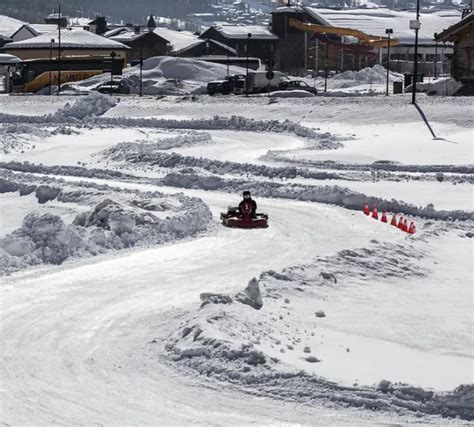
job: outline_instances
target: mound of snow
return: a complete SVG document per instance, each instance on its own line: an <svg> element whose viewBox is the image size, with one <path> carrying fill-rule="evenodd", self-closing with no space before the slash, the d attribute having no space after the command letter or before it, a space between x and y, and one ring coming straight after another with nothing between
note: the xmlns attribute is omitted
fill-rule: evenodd
<svg viewBox="0 0 474 427"><path fill-rule="evenodd" d="M423 92L428 95L449 96L453 95L461 88L462 84L450 77L446 78L442 78L431 82L417 83L416 88L418 92ZM405 92L410 93L412 90L412 85L410 85L405 88Z"/></svg>
<svg viewBox="0 0 474 427"><path fill-rule="evenodd" d="M164 95L170 95L188 93L205 93L207 83L213 80L222 80L227 74L227 66L222 64L218 64L192 59L172 57L153 57L144 61L143 66L142 86L144 94L153 95L161 94ZM139 66L134 66L123 70L122 79L133 94L139 93L140 79L139 80L140 70ZM78 90L85 87L92 89L105 82L111 78L107 75L99 75L70 86ZM230 74L245 74L245 69L238 67L232 66L228 68Z"/></svg>
<svg viewBox="0 0 474 427"><path fill-rule="evenodd" d="M290 90L286 91L276 91L271 93L270 96L274 98L303 98L314 97L315 95L307 91L303 90Z"/></svg>
<svg viewBox="0 0 474 427"><path fill-rule="evenodd" d="M97 92L92 92L85 97L81 98L71 105L68 103L61 109L56 112L53 117L56 118L63 118L61 117L73 118L81 120L88 117L103 115L108 110L116 105L117 101L113 98L107 95Z"/></svg>
<svg viewBox="0 0 474 427"><path fill-rule="evenodd" d="M387 69L381 65L377 64L372 67L368 67L358 71L346 71L342 73L338 74L333 77L333 80L352 80L358 84L363 83L383 83L386 81ZM395 72L389 72L389 80L393 82L394 81L403 81L403 75Z"/></svg>

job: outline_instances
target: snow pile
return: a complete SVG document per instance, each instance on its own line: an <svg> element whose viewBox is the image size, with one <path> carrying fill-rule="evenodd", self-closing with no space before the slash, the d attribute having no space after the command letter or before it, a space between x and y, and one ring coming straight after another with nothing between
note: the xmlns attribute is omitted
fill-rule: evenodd
<svg viewBox="0 0 474 427"><path fill-rule="evenodd" d="M151 153L155 151L166 150L186 146L200 145L212 142L212 138L210 134L206 132L191 131L187 133L183 133L175 137L166 138L156 141L145 140L132 143L120 143L115 146L105 150L102 153L105 157L114 160L123 160L132 153Z"/></svg>
<svg viewBox="0 0 474 427"><path fill-rule="evenodd" d="M60 264L69 258L92 256L112 250L118 250L131 247L154 245L194 235L207 229L212 218L209 208L200 200L179 195L172 197L154 193L122 192L116 189L88 184L93 191L84 190L83 188L61 189L42 184L37 186L25 182L20 185L7 179L0 181L2 193L19 191L28 194L35 191L39 203L46 203L52 200L62 203L92 202L99 201L91 210L79 213L71 224L65 224L61 217L48 213L30 213L24 218L22 226L0 240L0 275L7 274L35 265L44 264ZM118 199L104 198L105 194Z"/></svg>
<svg viewBox="0 0 474 427"><path fill-rule="evenodd" d="M387 70L381 65L377 64L372 67L367 67L358 71L346 71L336 75L333 78L333 80L350 80L357 84L368 83L386 83ZM404 78L402 74L391 72L389 74L389 79L391 82L398 81L403 81Z"/></svg>
<svg viewBox="0 0 474 427"><path fill-rule="evenodd" d="M433 206L419 207L395 199L389 200L364 194L336 185L332 186L328 185L318 186L238 179L224 179L219 176L211 176L199 174L194 171L183 170L179 172L169 172L160 182L165 185L182 188L211 190L238 193L242 187L252 191L255 196L315 202L335 205L350 209L359 211L366 201L372 206L383 207L387 212L402 213L406 215L419 216L431 219L454 220L474 220L474 212L468 212L461 210L446 211L442 210L435 210Z"/></svg>
<svg viewBox="0 0 474 427"><path fill-rule="evenodd" d="M331 338L325 339L327 315L320 307L327 299L326 291L333 290L344 298L348 288L354 288L361 295L363 287L372 280L379 287L394 279L404 281L414 277L423 277L429 272L420 266L419 261L428 255L415 246L374 242L369 248L345 250L331 256L318 257L311 264L291 267L280 272L270 271L262 273L259 280L252 279L244 292L235 295L204 293L200 296L202 304L177 320L170 321L175 328L166 345L169 363L187 371L200 374L218 381L225 387L228 383L245 387L247 391L308 404L325 400L337 405L392 411L402 414L411 412L474 420L474 385L460 385L450 392L439 393L408 384L392 383L382 378L372 385L343 386L322 378L318 372L332 362L318 353L327 346L334 346L348 358L346 363L352 363L350 348L344 348L344 340L334 343ZM248 296L249 287L254 289L258 305L254 307L241 303L240 295ZM418 238L422 248L430 230ZM264 300L266 309L260 311ZM372 351L361 347L359 351Z"/></svg>
<svg viewBox="0 0 474 427"><path fill-rule="evenodd" d="M288 90L286 91L276 91L271 93L269 97L276 98L310 98L316 96L310 92L303 90Z"/></svg>
<svg viewBox="0 0 474 427"><path fill-rule="evenodd" d="M461 83L450 77L446 78L441 78L435 81L429 82L419 83L418 82L416 86L417 92L423 92L428 95L441 96L450 96L455 95L458 90L462 87L462 83ZM410 85L405 88L405 93L410 93L412 90L412 85Z"/></svg>
<svg viewBox="0 0 474 427"><path fill-rule="evenodd" d="M62 108L55 113L52 117L57 120L63 118L70 118L82 120L89 117L98 116L102 115L111 108L115 106L117 103L116 99L104 94L97 92L92 92L86 96L79 99L72 105L68 103Z"/></svg>
<svg viewBox="0 0 474 427"><path fill-rule="evenodd" d="M32 124L19 122L21 123L0 124L0 150L7 154L13 152L17 152L26 150L35 147L31 145L33 138L42 139L46 138L52 135L62 134L67 135L78 132L66 126L59 126L54 128L34 125Z"/></svg>
<svg viewBox="0 0 474 427"><path fill-rule="evenodd" d="M274 167L263 165L214 160L181 155L173 152L169 153L157 152L153 151L153 144L121 143L114 147L109 148L102 153L106 159L124 162L128 165L133 165L141 169L141 166L146 165L157 167L176 169L183 168L189 171L189 168L199 168L212 173L220 175L230 174L239 176L244 173L272 178L291 178L302 177L312 179L336 179L340 178L338 174L325 172L311 171L290 166L288 167Z"/></svg>
<svg viewBox="0 0 474 427"><path fill-rule="evenodd" d="M187 93L205 93L207 83L213 80L221 80L227 75L227 66L222 64L218 64L192 59L173 57L153 57L144 61L143 65L142 86L143 93L149 95L173 95ZM123 70L122 80L130 89L130 93L139 93L140 79L139 80L140 73L139 66L134 66ZM69 86L74 87L83 87L92 89L109 80L109 76L99 75ZM228 68L230 74L244 74L246 70L239 67L232 66Z"/></svg>

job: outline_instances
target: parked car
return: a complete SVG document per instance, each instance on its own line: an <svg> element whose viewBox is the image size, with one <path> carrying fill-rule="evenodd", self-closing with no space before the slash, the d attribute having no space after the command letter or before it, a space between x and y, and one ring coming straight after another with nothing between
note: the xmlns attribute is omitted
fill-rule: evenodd
<svg viewBox="0 0 474 427"><path fill-rule="evenodd" d="M103 93L130 94L130 89L128 85L124 80L120 79L120 80L115 79L101 84L94 90Z"/></svg>
<svg viewBox="0 0 474 427"><path fill-rule="evenodd" d="M245 75L235 74L237 75L232 75L226 76L224 80L213 81L208 83L207 88L207 92L209 95L213 95L217 93L221 93L225 95L232 93L236 83L240 81L245 80Z"/></svg>
<svg viewBox="0 0 474 427"><path fill-rule="evenodd" d="M280 82L279 87L280 90L304 90L310 92L314 94L317 94L317 90L316 88L309 85L304 81L300 80L286 80Z"/></svg>

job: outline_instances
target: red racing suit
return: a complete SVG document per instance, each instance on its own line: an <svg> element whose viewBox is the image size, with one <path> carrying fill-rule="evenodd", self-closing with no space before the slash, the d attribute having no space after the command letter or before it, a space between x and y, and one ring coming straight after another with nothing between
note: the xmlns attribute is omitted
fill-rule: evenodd
<svg viewBox="0 0 474 427"><path fill-rule="evenodd" d="M239 213L244 216L246 216L255 217L257 209L257 205L255 201L254 200L250 198L251 199L245 199L240 202L238 206Z"/></svg>

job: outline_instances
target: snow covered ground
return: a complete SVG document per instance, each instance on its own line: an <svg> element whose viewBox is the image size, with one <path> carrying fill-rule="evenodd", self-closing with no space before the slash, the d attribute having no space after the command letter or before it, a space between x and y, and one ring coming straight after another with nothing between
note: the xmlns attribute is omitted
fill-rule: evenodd
<svg viewBox="0 0 474 427"><path fill-rule="evenodd" d="M8 424L144 425L149 424L199 425L286 424L315 425L381 425L385 424L458 425L474 420L473 263L473 203L472 100L421 96L419 103L438 137L434 139L407 97L317 97L300 99L187 96L110 98L97 94L88 97L0 96L0 134L3 152L0 168L0 269L2 273L2 419ZM219 213L239 201L241 190L251 188L262 211L270 214L270 228L253 230L226 229L219 224ZM417 232L413 236L361 214L365 199L372 205L416 222Z"/></svg>

